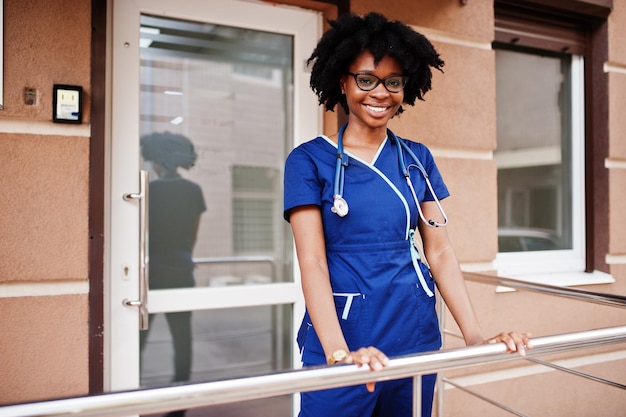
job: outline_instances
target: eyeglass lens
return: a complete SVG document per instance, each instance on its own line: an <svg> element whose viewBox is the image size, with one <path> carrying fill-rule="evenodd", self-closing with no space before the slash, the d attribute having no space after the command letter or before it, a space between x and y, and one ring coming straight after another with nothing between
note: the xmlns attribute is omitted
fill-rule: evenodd
<svg viewBox="0 0 626 417"><path fill-rule="evenodd" d="M382 82L385 87L389 92L396 93L402 91L407 81L407 77L401 76L391 76L381 79L371 74L351 74L354 78L357 85L362 91L370 91L374 89Z"/></svg>

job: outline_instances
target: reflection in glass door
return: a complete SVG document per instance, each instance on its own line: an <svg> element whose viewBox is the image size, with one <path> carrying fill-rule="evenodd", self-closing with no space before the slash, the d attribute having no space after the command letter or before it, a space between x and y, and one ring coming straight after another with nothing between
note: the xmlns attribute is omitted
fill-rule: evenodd
<svg viewBox="0 0 626 417"><path fill-rule="evenodd" d="M282 174L285 155L298 142L312 138L321 130L321 113L314 93L310 89L305 61L313 49L321 29L321 16L315 12L250 0L132 0L112 0L111 120L110 145L109 241L106 248L106 388L112 391L265 374L299 365L294 339L294 322L302 317L304 308L288 225L282 219ZM188 411L187 417L236 415L240 417L291 415L291 397ZM149 331L138 331L139 305L151 313ZM146 302L143 270L147 259L150 281ZM145 202L151 225L147 238L143 227ZM142 184L145 177L140 171L149 172L151 184L146 195ZM125 199L129 195L142 198Z"/></svg>
<svg viewBox="0 0 626 417"><path fill-rule="evenodd" d="M291 280L291 244L286 223L282 219L282 167L287 149L292 146L293 92L293 36L144 14L141 18L140 41L140 128L142 161L150 176L149 207L149 257L150 293L177 288L215 288L269 284ZM268 305L254 307L172 312L151 314L149 331L141 331L141 385L145 387L162 386L177 382L208 381L266 373L290 367L291 323L291 306Z"/></svg>

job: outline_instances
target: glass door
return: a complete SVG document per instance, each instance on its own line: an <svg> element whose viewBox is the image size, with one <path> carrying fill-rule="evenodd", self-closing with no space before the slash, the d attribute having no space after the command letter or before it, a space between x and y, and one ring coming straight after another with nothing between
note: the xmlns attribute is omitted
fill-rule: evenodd
<svg viewBox="0 0 626 417"><path fill-rule="evenodd" d="M294 324L300 320L303 309L288 225L282 218L282 166L295 141L312 138L320 131L320 114L315 96L309 90L305 61L319 35L320 17L309 11L234 0L194 1L135 1L118 0L113 6L113 85L111 146L110 279L108 364L110 368L108 387L113 390L215 380L268 373L294 367ZM140 175L147 176L145 190L140 183Z"/></svg>

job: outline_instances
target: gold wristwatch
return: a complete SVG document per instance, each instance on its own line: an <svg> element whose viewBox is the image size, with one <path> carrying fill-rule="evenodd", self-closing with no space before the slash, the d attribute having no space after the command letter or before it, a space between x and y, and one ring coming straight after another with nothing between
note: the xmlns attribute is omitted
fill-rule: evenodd
<svg viewBox="0 0 626 417"><path fill-rule="evenodd" d="M333 352L328 356L327 361L328 364L331 365L335 364L344 360L348 357L350 353L346 350L344 349L340 349Z"/></svg>

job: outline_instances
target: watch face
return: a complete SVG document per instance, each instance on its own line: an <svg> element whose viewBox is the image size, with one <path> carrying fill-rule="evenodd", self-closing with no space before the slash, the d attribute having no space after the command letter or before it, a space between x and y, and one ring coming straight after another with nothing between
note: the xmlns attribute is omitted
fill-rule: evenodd
<svg viewBox="0 0 626 417"><path fill-rule="evenodd" d="M348 353L346 351L342 350L338 350L338 351L333 352L332 356L331 354L332 363L340 362L348 357Z"/></svg>

